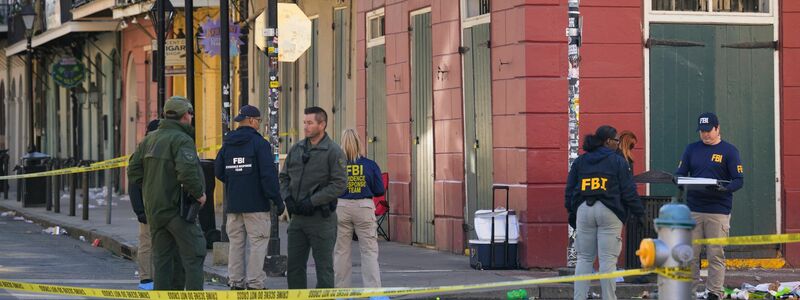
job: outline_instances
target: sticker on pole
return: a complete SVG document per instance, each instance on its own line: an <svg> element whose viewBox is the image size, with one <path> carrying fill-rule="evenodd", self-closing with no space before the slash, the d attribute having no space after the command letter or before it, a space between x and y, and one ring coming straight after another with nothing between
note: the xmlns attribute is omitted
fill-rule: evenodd
<svg viewBox="0 0 800 300"><path fill-rule="evenodd" d="M282 62L294 62L311 46L311 22L306 15L296 4L290 3L278 3L278 33L280 40L280 50L278 53L278 60ZM266 15L266 10L256 18L255 32L261 32L260 29L266 28L267 24ZM262 34L256 34L255 38L255 42L258 48L263 51L267 48L267 37Z"/></svg>

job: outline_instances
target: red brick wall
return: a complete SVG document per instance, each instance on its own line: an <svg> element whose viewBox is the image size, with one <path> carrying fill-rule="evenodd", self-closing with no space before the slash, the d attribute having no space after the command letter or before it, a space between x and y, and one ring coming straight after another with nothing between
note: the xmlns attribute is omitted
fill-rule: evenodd
<svg viewBox="0 0 800 300"><path fill-rule="evenodd" d="M514 162L527 160L525 164L507 164L507 172L526 165L522 197L527 196L527 207L519 207L522 211L522 264L526 267L564 267L566 260L567 232L566 213L563 207L563 192L567 171L567 124L566 39L563 32L567 22L567 6L565 1L547 0L530 0L495 8L498 12L493 11L493 38L498 31L505 31L508 45L493 49L493 63L495 99L502 98L502 81L506 81L506 93L513 92L523 87L524 95L504 97L510 102L516 99L525 99L525 104L516 112L507 105L506 116L499 116L495 109L495 132L506 132L524 121L526 125L525 144L516 146L511 139L508 144L496 142L495 161L502 161L503 151L508 155L517 155L517 147L526 151L521 159L505 159ZM580 9L584 22L584 34L581 69L580 130L582 136L592 132L600 125L609 124L621 130L632 130L640 139L634 154L637 161L643 162L644 128L643 52L641 42L642 9L640 0L615 1L583 0ZM525 57L524 66L503 65L507 70L501 70L500 62L520 58ZM525 24L524 36L516 36L513 29L520 24ZM635 172L643 171L645 163L637 163ZM505 18L494 18L494 14L505 14ZM513 84L517 80L523 81L518 85ZM544 239L549 243L538 243Z"/></svg>
<svg viewBox="0 0 800 300"><path fill-rule="evenodd" d="M800 129L800 37L797 33L797 28L800 28L800 2L791 0L783 0L780 4L780 43L782 47L780 52L781 116L781 148L782 208L782 218L783 230L787 233L795 233L800 232L800 220L792 215L800 210L800 144L791 142L793 137L797 138L797 133ZM785 258L790 265L795 267L800 265L800 244L785 244Z"/></svg>
<svg viewBox="0 0 800 300"><path fill-rule="evenodd" d="M458 50L460 43L460 22L457 2L453 0L378 0L358 2L359 23L357 35L358 67L357 107L359 116L358 126L363 133L366 129L366 92L364 88L366 81L366 72L362 64L366 51L365 28L363 24L366 13L383 6L385 10L386 32L386 83L387 105L388 163L390 178L390 189L392 196L391 234L396 241L410 244L412 240L411 207L411 144L410 49L409 18L411 11L431 7L433 50L433 68L431 72L433 80L435 175L434 189L435 237L437 249L459 253L465 248L462 229L464 200L464 168L461 75L461 60ZM439 77L434 71L441 69L449 71Z"/></svg>

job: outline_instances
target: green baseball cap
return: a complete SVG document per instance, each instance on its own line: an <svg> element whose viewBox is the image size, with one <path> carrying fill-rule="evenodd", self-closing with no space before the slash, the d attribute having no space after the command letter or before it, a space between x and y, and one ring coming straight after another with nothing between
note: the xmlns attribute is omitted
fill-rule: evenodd
<svg viewBox="0 0 800 300"><path fill-rule="evenodd" d="M163 109L165 117L173 118L177 118L182 116L187 112L193 115L193 107L185 97L179 96L171 96L165 103Z"/></svg>

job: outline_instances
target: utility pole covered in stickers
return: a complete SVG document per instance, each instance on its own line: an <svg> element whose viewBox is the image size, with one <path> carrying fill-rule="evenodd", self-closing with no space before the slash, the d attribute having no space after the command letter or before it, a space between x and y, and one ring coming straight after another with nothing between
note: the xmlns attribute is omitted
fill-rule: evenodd
<svg viewBox="0 0 800 300"><path fill-rule="evenodd" d="M569 65L567 77L568 79L568 99L569 105L568 128L568 171L578 156L579 142L579 108L580 104L579 81L579 66L580 60L579 49L581 45L581 40L582 22L579 11L579 0L568 0L568 27L566 32L568 39L568 59ZM574 247L575 235L575 229L569 226L569 242L567 252L567 267L575 267L577 259L576 252Z"/></svg>
<svg viewBox="0 0 800 300"><path fill-rule="evenodd" d="M267 21L267 25L263 33L267 40L268 73L269 77L267 82L269 117L269 141L273 149L274 161L277 169L280 169L279 161L279 116L278 112L279 108L279 101L280 85L279 81L278 38L278 0L268 0L266 9ZM280 244L278 223L278 212L274 206L271 212L271 232L265 264L265 272L271 276L283 276L287 269L287 257L280 254Z"/></svg>

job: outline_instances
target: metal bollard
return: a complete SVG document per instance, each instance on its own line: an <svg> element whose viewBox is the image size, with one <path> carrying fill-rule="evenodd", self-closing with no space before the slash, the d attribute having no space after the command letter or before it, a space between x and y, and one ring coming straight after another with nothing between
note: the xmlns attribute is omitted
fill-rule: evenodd
<svg viewBox="0 0 800 300"><path fill-rule="evenodd" d="M60 213L60 205L61 205L60 201L62 188L61 189L62 183L62 176L55 175L57 176L53 176L52 186L53 192L53 203L54 207L53 209L54 213ZM59 159L56 159L55 164L55 168L61 168L63 165L63 160Z"/></svg>
<svg viewBox="0 0 800 300"><path fill-rule="evenodd" d="M684 268L688 270L693 257L692 240L692 230L696 224L691 215L690 209L686 205L678 203L674 198L672 202L661 207L658 218L654 220L658 233L658 239L643 239L640 245L640 249L636 252L645 268L653 267ZM659 299L692 299L692 281L682 281L669 278L659 275L658 280Z"/></svg>
<svg viewBox="0 0 800 300"><path fill-rule="evenodd" d="M45 178L45 201L46 211L51 211L52 209L53 204L52 189L52 184L53 180L52 176L49 176ZM47 170L54 170L54 162L51 158L47 163L46 163L48 167Z"/></svg>
<svg viewBox="0 0 800 300"><path fill-rule="evenodd" d="M76 214L76 180L77 174L68 174L68 183L70 191L69 216L75 216Z"/></svg>
<svg viewBox="0 0 800 300"><path fill-rule="evenodd" d="M88 220L89 218L89 176L88 172L83 172L82 175L82 201L83 205L82 214L82 219L84 220Z"/></svg>

